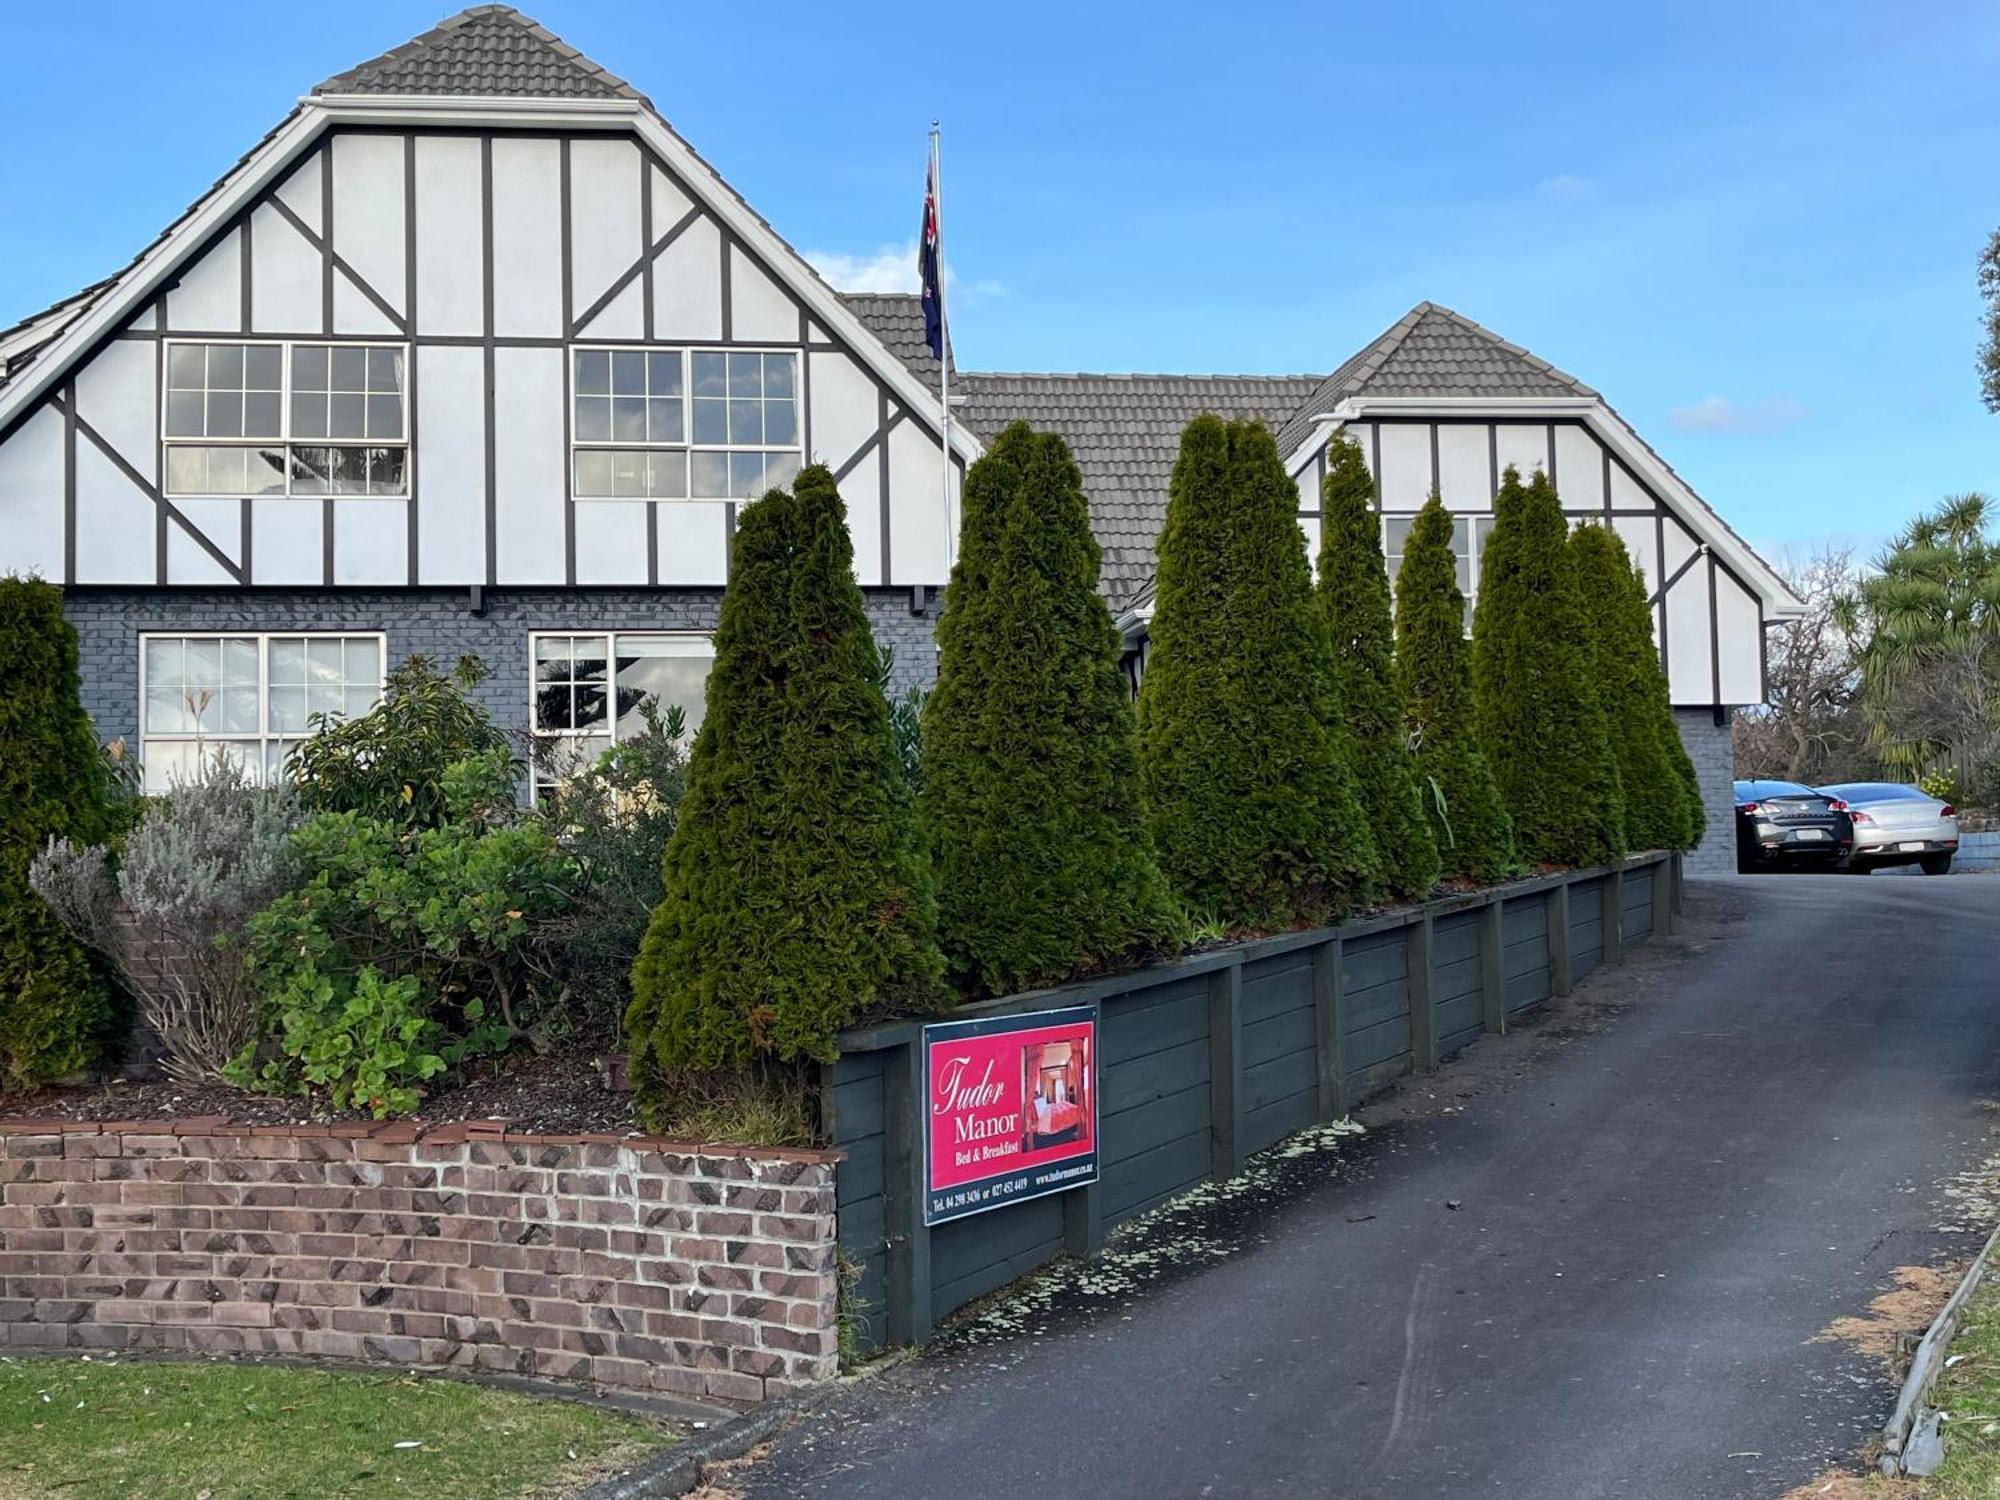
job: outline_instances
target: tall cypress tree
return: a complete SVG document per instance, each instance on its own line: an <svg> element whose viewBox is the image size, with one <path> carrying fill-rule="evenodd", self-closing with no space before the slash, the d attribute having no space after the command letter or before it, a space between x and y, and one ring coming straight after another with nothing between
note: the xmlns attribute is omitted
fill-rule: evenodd
<svg viewBox="0 0 2000 1500"><path fill-rule="evenodd" d="M1439 852L1418 794L1400 695L1395 677L1391 595L1381 543L1381 518L1374 504L1375 487L1357 443L1337 435L1327 447L1327 475L1322 487L1322 527L1318 596L1330 637L1334 695L1349 743L1358 789L1370 826L1386 891L1404 900L1425 896L1439 877Z"/></svg>
<svg viewBox="0 0 2000 1500"><path fill-rule="evenodd" d="M701 727L693 747L679 821L664 858L665 891L641 947L627 1022L641 1117L656 1117L667 1101L668 1075L684 1068L744 1068L763 1061L832 1057L837 1031L877 1004L924 1009L941 999L941 961L934 943L935 899L910 797L902 779L841 503L831 474L817 465L799 474L795 493L773 492L740 514Z"/></svg>
<svg viewBox="0 0 2000 1500"><path fill-rule="evenodd" d="M1591 677L1587 622L1566 540L1568 527L1553 486L1539 470L1526 486L1510 465L1494 504L1495 523L1484 550L1473 632L1474 681L1482 743L1511 816L1518 855L1530 864L1585 865L1605 862L1624 848L1622 793L1602 707Z"/></svg>
<svg viewBox="0 0 2000 1500"><path fill-rule="evenodd" d="M1465 602L1458 585L1453 521L1435 491L1415 519L1405 543L1395 597L1396 663L1406 723L1412 744L1419 795L1434 832L1444 875L1488 885L1502 878L1515 862L1510 818L1479 740L1467 642L1464 634Z"/></svg>
<svg viewBox="0 0 2000 1500"><path fill-rule="evenodd" d="M0 577L0 1089L59 1078L90 1066L105 1052L116 1013L110 990L89 958L28 884L30 863L51 838L61 836L85 846L102 840L108 828L105 776L95 734L81 703L77 636L63 614L61 591L38 578Z"/></svg>
<svg viewBox="0 0 2000 1500"><path fill-rule="evenodd" d="M1236 929L1265 930L1334 920L1373 895L1376 854L1345 754L1332 695L1328 644L1297 519L1297 491L1263 425L1203 415L1187 427L1170 486L1148 663L1140 694L1141 761L1155 847L1169 882L1186 903Z"/></svg>
<svg viewBox="0 0 2000 1500"><path fill-rule="evenodd" d="M1643 584L1620 537L1607 525L1587 524L1572 531L1568 544L1584 608L1585 638L1592 648L1593 676L1603 708L1624 795L1626 845L1637 850L1687 848L1691 840L1687 789L1669 746L1678 741L1652 631L1651 614Z"/></svg>
<svg viewBox="0 0 2000 1500"><path fill-rule="evenodd" d="M1140 799L1136 721L1120 665L1122 642L1097 587L1100 560L1078 471L1062 438L1016 423L1003 432L966 478L966 553L945 601L938 682L925 707L922 805L939 875L941 938L955 975L972 988L995 993L1054 982L1173 945L1179 917L1152 853Z"/></svg>

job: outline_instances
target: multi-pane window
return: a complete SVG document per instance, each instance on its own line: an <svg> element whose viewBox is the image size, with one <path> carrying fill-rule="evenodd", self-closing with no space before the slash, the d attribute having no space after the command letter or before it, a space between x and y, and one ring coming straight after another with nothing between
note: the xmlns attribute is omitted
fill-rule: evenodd
<svg viewBox="0 0 2000 1500"><path fill-rule="evenodd" d="M141 639L141 758L148 790L164 790L193 771L204 755L220 753L254 768L267 777L275 776L292 744L310 732L314 715L351 718L367 713L381 699L385 648L380 635L283 634L263 635L148 635Z"/></svg>
<svg viewBox="0 0 2000 1500"><path fill-rule="evenodd" d="M1453 516L1453 549L1457 563L1457 582L1466 604L1465 618L1469 629L1477 589L1479 560L1494 523L1490 515L1460 515ZM1415 514L1385 514L1382 519L1385 559L1392 592L1400 569L1407 539L1416 519Z"/></svg>
<svg viewBox="0 0 2000 1500"><path fill-rule="evenodd" d="M550 742L536 758L537 783L586 764L621 739L641 733L645 726L644 706L650 701L660 712L677 705L685 714L685 731L691 738L703 715L706 677L713 660L713 642L708 636L621 632L544 632L531 635L531 730L537 738Z"/></svg>
<svg viewBox="0 0 2000 1500"><path fill-rule="evenodd" d="M796 353L686 349L579 348L571 352L573 494L579 498L687 499L749 499L789 482L801 464Z"/></svg>
<svg viewBox="0 0 2000 1500"><path fill-rule="evenodd" d="M165 484L168 495L402 496L407 493L408 438L404 347L390 345L172 341L167 346L163 422Z"/></svg>

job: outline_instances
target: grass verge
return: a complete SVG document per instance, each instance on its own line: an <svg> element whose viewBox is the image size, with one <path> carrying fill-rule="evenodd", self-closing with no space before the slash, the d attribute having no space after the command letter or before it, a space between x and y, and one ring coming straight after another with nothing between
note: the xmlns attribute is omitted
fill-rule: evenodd
<svg viewBox="0 0 2000 1500"><path fill-rule="evenodd" d="M0 1500L55 1496L71 1500L123 1500L127 1497L362 1497L395 1493L463 1497L566 1496L677 1439L665 1422L571 1402L486 1389L457 1381L220 1363L120 1361L0 1356Z"/></svg>
<svg viewBox="0 0 2000 1500"><path fill-rule="evenodd" d="M1927 1500L1987 1500L2000 1495L2000 1277L1990 1270L1971 1298L1947 1354L1947 1365L1936 1385L1931 1403L1949 1417L1942 1429L1946 1447L1945 1461L1936 1473L1921 1482L1918 1492Z"/></svg>

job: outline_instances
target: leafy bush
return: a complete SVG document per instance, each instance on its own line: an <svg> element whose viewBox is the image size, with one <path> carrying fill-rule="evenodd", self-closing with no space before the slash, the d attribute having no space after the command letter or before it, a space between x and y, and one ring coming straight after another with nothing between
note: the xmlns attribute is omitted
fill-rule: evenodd
<svg viewBox="0 0 2000 1500"><path fill-rule="evenodd" d="M1960 795L1957 767L1945 766L1925 773L1917 778L1917 787L1927 796L1950 802L1956 802Z"/></svg>
<svg viewBox="0 0 2000 1500"><path fill-rule="evenodd" d="M1568 544L1584 607L1585 639L1591 650L1592 675L1603 710L1623 792L1626 844L1633 849L1684 849L1692 845L1690 795L1672 750L1679 738L1654 637L1648 592L1621 539L1608 525L1586 524L1572 531Z"/></svg>
<svg viewBox="0 0 2000 1500"><path fill-rule="evenodd" d="M507 736L469 694L488 673L478 656L461 656L450 674L438 674L425 656L415 655L389 673L382 701L368 713L351 721L313 715L313 733L294 748L284 767L310 812L351 812L413 826L435 826L449 815L445 783L447 772L468 759L507 749Z"/></svg>
<svg viewBox="0 0 2000 1500"><path fill-rule="evenodd" d="M1401 899L1418 899L1428 894L1440 874L1439 852L1418 793L1395 671L1391 597L1381 545L1381 518L1375 507L1375 486L1357 443L1337 435L1327 447L1327 475L1323 485L1318 597L1330 638L1335 701L1343 718L1364 811L1368 817L1385 889Z"/></svg>
<svg viewBox="0 0 2000 1500"><path fill-rule="evenodd" d="M555 951L567 991L566 1005L548 1017L550 1026L562 1028L567 1043L606 1048L618 1047L623 1013L630 998L632 969L652 913L663 895L663 855L677 821L687 775L685 712L678 704L661 708L650 699L638 705L644 728L638 734L626 733L593 763L561 779L544 779L538 814L577 865L580 885L567 912L551 921L546 939Z"/></svg>
<svg viewBox="0 0 2000 1500"><path fill-rule="evenodd" d="M1193 910L1213 913L1233 930L1272 929L1332 921L1367 899L1375 888L1375 848L1358 797L1331 691L1329 648L1297 519L1297 490L1264 426L1203 415L1188 425L1173 474L1159 556L1157 600L1139 703L1143 781L1158 860L1176 894Z"/></svg>
<svg viewBox="0 0 2000 1500"><path fill-rule="evenodd" d="M108 849L55 840L36 860L30 879L73 934L109 960L165 1049L164 1068L173 1076L191 1082L216 1075L254 1039L257 1011L254 988L245 970L244 930L249 919L289 886L294 870L289 837L298 820L297 799L289 788L265 788L228 756L203 756L194 775L174 785L169 795L148 799L136 827L126 836L114 876ZM121 902L130 916L123 924L113 916Z"/></svg>
<svg viewBox="0 0 2000 1500"><path fill-rule="evenodd" d="M1478 736L1467 644L1464 633L1464 599L1457 582L1453 520L1435 492L1417 516L1406 540L1395 597L1398 678L1420 797L1432 827L1444 874L1481 885L1502 879L1515 863L1511 823Z"/></svg>
<svg viewBox="0 0 2000 1500"><path fill-rule="evenodd" d="M38 578L0 577L0 1089L76 1074L101 1058L112 1045L120 1013L106 978L29 883L31 862L52 839L67 838L83 845L101 842L113 829L103 760L89 719L81 706L77 636L63 614L61 590Z"/></svg>
<svg viewBox="0 0 2000 1500"><path fill-rule="evenodd" d="M1518 854L1528 863L1577 866L1603 863L1623 850L1623 798L1604 716L1591 676L1588 629L1572 560L1566 546L1568 526L1553 486L1539 470L1525 486L1510 465L1494 503L1495 524L1485 546L1473 628L1473 667L1481 740L1511 817Z"/></svg>
<svg viewBox="0 0 2000 1500"><path fill-rule="evenodd" d="M1100 560L1078 471L1062 438L1015 423L972 468L965 486L968 548L958 562L939 625L940 670L924 719L923 807L938 875L941 939L956 978L988 994L1047 984L1174 946L1178 921L1172 898L1153 856L1140 798L1136 722L1120 664L1122 641L1097 586Z"/></svg>
<svg viewBox="0 0 2000 1500"><path fill-rule="evenodd" d="M901 694L891 697L895 654L892 646L882 645L877 650L876 683L890 703L891 727L898 761L905 783L913 796L921 793L923 782L923 719L930 696L927 690L915 686L907 687Z"/></svg>
<svg viewBox="0 0 2000 1500"><path fill-rule="evenodd" d="M301 881L250 921L250 969L260 991L261 1044L245 1052L229 1069L235 1081L281 1093L326 1087L337 1107L365 1106L379 1115L415 1108L424 1081L467 1056L501 1050L514 1040L544 1041L539 1022L560 1003L565 979L550 930L569 918L579 883L579 869L546 822L519 809L514 798L514 763L503 748L459 762L437 779L437 823L426 827L353 811L321 813L305 822L290 838Z"/></svg>
<svg viewBox="0 0 2000 1500"><path fill-rule="evenodd" d="M740 513L706 694L705 717L692 751L681 817L666 850L664 891L635 964L627 1030L640 1115L655 1123L670 1109L673 1077L691 1069L744 1069L834 1054L836 1033L873 1006L929 1007L940 1002L942 961L935 946L935 898L911 799L900 774L888 707L877 681L877 657L852 562L842 503L830 472L816 465L799 474L794 495L775 490Z"/></svg>

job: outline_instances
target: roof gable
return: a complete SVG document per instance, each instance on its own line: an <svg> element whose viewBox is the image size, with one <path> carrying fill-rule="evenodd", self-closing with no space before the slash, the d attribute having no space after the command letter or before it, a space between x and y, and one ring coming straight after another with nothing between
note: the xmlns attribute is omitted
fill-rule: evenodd
<svg viewBox="0 0 2000 1500"><path fill-rule="evenodd" d="M1279 451L1289 457L1308 439L1316 419L1351 397L1519 397L1550 396L1595 397L1598 393L1572 376L1451 309L1427 301L1419 304L1323 380L1278 432Z"/></svg>
<svg viewBox="0 0 2000 1500"><path fill-rule="evenodd" d="M644 101L640 92L510 6L489 3L460 12L400 46L325 80L311 91L317 95L440 95L560 98L620 98Z"/></svg>

